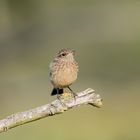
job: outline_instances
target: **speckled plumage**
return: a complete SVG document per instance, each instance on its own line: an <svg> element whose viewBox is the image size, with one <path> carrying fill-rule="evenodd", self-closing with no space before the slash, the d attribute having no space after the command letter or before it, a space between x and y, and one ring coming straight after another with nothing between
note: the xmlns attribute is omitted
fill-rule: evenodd
<svg viewBox="0 0 140 140"><path fill-rule="evenodd" d="M76 81L78 72L78 65L74 58L74 51L69 49L63 49L59 51L54 59L50 64L50 80L54 87L55 88L61 88L59 89L64 88L70 86L72 83Z"/></svg>

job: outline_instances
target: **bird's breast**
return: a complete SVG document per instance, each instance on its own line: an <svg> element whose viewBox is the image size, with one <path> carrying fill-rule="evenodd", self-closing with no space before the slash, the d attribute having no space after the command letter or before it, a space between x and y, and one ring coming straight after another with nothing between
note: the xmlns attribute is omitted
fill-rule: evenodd
<svg viewBox="0 0 140 140"><path fill-rule="evenodd" d="M53 86L62 87L66 87L72 84L77 78L78 67L76 63L62 63L56 66L55 67L55 71L53 76L52 77L52 83L55 85Z"/></svg>

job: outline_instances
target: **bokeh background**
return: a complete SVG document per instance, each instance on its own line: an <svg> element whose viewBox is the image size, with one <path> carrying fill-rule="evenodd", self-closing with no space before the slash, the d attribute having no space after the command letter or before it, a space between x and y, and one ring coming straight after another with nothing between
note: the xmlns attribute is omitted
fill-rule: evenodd
<svg viewBox="0 0 140 140"><path fill-rule="evenodd" d="M140 65L140 0L81 0L27 0L0 0L0 120L8 115L33 108L47 103L55 99L55 97L50 97L52 86L49 81L48 76L48 66L53 57L60 48L71 48L76 50L76 59L80 66L79 77L76 83L72 87L74 91L80 91L90 87L95 89L96 93L100 94L104 100L104 105L100 110L91 106L82 106L71 110L61 115L54 116L21 126L4 133L0 134L0 140L28 140L26 139L43 140L49 139L56 140L69 140L73 139L80 140L90 139L103 140L140 140Z"/></svg>

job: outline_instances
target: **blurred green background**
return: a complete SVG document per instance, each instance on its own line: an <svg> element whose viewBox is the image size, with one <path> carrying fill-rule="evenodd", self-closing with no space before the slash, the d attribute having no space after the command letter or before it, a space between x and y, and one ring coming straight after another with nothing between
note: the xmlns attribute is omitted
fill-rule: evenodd
<svg viewBox="0 0 140 140"><path fill-rule="evenodd" d="M80 140L90 139L103 140L140 140L140 112L139 108L140 104L140 32L140 1L138 0L78 0L27 0L0 0L0 120L13 113L30 109L47 103L55 99L55 97L50 97L52 86L49 81L48 76L48 66L56 52L62 48L71 48L76 50L76 59L80 65L79 77L76 83L72 85L73 90L77 92L85 89L89 87L94 88L101 96L104 100L104 105L100 110L91 106L82 106L71 110L61 115L54 116L21 126L4 133L0 133L0 140L28 140L26 139L43 140L49 139L56 140L69 140L73 139Z"/></svg>

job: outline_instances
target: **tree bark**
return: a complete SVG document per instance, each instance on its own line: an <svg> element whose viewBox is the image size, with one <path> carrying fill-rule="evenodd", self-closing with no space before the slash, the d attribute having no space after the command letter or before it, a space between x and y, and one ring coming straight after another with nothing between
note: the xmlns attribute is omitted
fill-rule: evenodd
<svg viewBox="0 0 140 140"><path fill-rule="evenodd" d="M74 98L71 93L65 93L57 99L50 103L33 109L31 109L27 111L16 113L9 116L2 120L0 120L0 133L3 132L4 132L10 129L26 123L28 123L42 118L51 116L62 113L74 107L85 104L89 104L96 107L101 107L102 103L102 100L99 94L95 94L93 89L89 88L81 92L77 93L76 92L77 96Z"/></svg>

